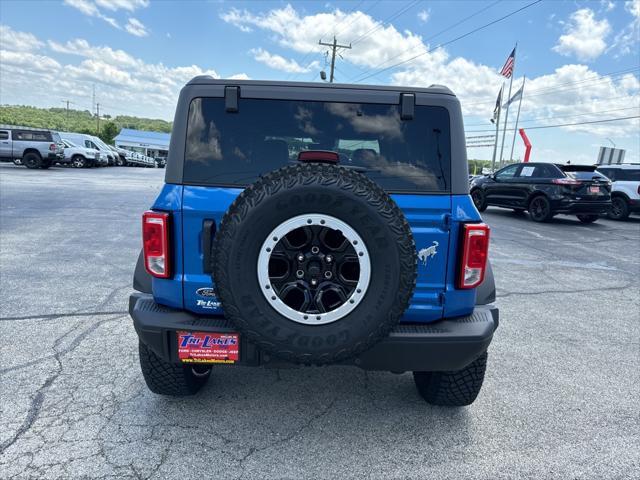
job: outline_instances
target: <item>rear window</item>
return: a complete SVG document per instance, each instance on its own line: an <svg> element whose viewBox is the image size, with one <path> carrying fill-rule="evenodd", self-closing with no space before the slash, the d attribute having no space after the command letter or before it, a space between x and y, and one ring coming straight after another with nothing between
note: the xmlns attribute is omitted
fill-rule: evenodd
<svg viewBox="0 0 640 480"><path fill-rule="evenodd" d="M588 180L597 179L605 181L608 180L607 177L596 171L565 171L565 174L569 177L578 180Z"/></svg>
<svg viewBox="0 0 640 480"><path fill-rule="evenodd" d="M615 169L609 169L606 171L601 172L608 176L611 180L616 181L640 181L640 169L629 169L617 168Z"/></svg>
<svg viewBox="0 0 640 480"><path fill-rule="evenodd" d="M450 136L448 111L443 107L416 106L413 120L401 120L399 105L315 102L305 101L242 99L237 113L226 113L223 98L196 98L190 105L187 132L183 181L188 184L244 187L270 171L296 161L299 152L306 150L331 150L340 153L340 165L361 171L387 191L434 192L449 192L450 178Z"/></svg>
<svg viewBox="0 0 640 480"><path fill-rule="evenodd" d="M14 140L33 141L51 141L51 133L46 131L29 131L22 130L18 131L14 131Z"/></svg>

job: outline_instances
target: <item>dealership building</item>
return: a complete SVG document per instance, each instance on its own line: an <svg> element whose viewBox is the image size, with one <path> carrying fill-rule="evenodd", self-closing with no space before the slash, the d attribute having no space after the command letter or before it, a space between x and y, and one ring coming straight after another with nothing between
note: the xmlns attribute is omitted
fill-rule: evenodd
<svg viewBox="0 0 640 480"><path fill-rule="evenodd" d="M166 133L145 131L123 128L114 140L116 146L122 148L140 153L153 158L160 157L167 158L170 140L170 134Z"/></svg>

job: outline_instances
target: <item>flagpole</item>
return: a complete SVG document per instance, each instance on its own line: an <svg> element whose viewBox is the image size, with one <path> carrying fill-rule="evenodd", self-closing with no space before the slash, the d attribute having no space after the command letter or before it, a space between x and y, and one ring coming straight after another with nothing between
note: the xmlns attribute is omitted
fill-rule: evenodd
<svg viewBox="0 0 640 480"><path fill-rule="evenodd" d="M504 88L504 81L499 94L498 110L497 114L496 123L496 130L494 146L491 168L492 173L496 172L495 171L495 165L497 150L499 135L500 115L501 111L502 99L502 95Z"/></svg>
<svg viewBox="0 0 640 480"><path fill-rule="evenodd" d="M502 139L500 154L500 167L502 167L503 161L503 154L506 131L508 119L509 107L509 102L507 105L505 116L505 120ZM515 52L517 49L517 41L514 49L514 53L513 66L510 78L509 92L507 98L507 99L511 99L512 85L513 79L515 75L516 54Z"/></svg>
<svg viewBox="0 0 640 480"><path fill-rule="evenodd" d="M521 92L520 96L519 103L516 120L513 135L511 151L510 156L510 161L513 161L513 155L516 136L521 108L524 92L524 88L526 80L526 76L524 77L523 78L523 83L521 88Z"/></svg>

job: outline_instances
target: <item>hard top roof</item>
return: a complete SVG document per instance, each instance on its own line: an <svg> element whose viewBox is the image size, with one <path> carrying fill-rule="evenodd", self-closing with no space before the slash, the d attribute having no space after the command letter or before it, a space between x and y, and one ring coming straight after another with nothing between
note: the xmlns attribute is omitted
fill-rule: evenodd
<svg viewBox="0 0 640 480"><path fill-rule="evenodd" d="M56 130L35 127L23 126L10 125L0 124L0 129L5 130L19 130L40 131L53 132Z"/></svg>
<svg viewBox="0 0 640 480"><path fill-rule="evenodd" d="M240 86L244 85L259 86L281 86L286 87L309 88L342 89L394 91L406 93L417 93L436 94L456 96L448 87L434 84L428 87L412 87L392 86L364 85L333 83L309 82L272 81L260 80L216 79L208 75L201 75L193 78L187 85L217 85Z"/></svg>

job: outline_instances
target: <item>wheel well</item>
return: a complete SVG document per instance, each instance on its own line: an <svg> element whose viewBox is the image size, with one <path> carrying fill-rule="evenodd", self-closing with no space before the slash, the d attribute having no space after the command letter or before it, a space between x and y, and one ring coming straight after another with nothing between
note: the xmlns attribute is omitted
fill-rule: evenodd
<svg viewBox="0 0 640 480"><path fill-rule="evenodd" d="M532 193L527 201L527 208L529 207L532 201L536 198L541 197L545 197L549 202L549 199L547 195L544 193L539 191L537 192Z"/></svg>
<svg viewBox="0 0 640 480"><path fill-rule="evenodd" d="M39 157L42 158L42 157L39 151L36 149L28 148L30 149L25 149L25 151L23 153L23 157L29 154L35 154Z"/></svg>
<svg viewBox="0 0 640 480"><path fill-rule="evenodd" d="M612 198L616 197L620 197L624 199L628 203L630 199L626 193L618 191L614 192L612 192L611 195Z"/></svg>
<svg viewBox="0 0 640 480"><path fill-rule="evenodd" d="M82 154L75 154L72 156L72 160L78 158L78 157L83 159L86 160L86 156L85 158Z"/></svg>

